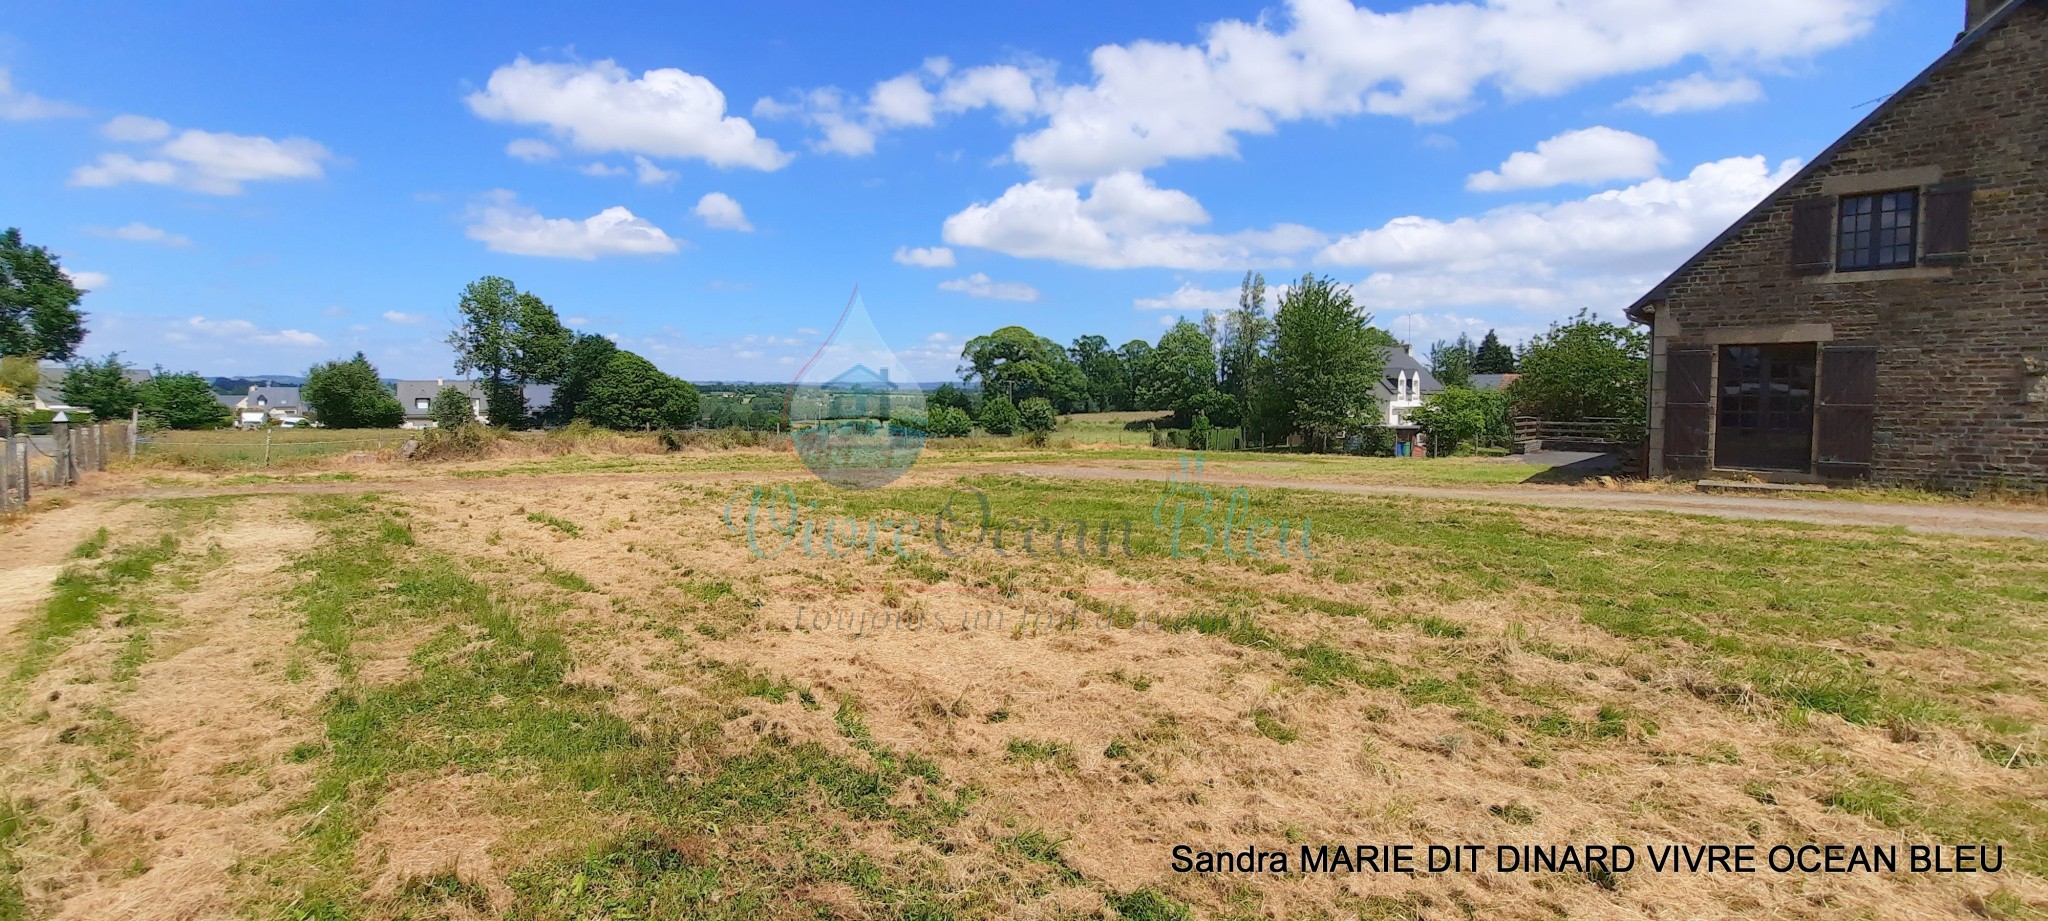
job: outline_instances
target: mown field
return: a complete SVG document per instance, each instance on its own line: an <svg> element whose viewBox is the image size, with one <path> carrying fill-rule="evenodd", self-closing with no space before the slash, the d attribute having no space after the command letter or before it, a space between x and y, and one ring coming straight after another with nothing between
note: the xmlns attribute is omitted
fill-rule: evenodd
<svg viewBox="0 0 2048 921"><path fill-rule="evenodd" d="M1200 496L1167 485L1016 476L991 446L961 449L885 491L840 493L773 453L499 458L389 477L378 469L243 474L220 496L195 477L145 473L19 524L3 536L24 551L0 563L0 918L1182 918L2039 917L2048 903L2048 548L2038 542L1267 489L1216 490L1212 526L1232 517L1231 554L1185 521L1177 554L1170 522ZM2006 868L1994 874L1175 874L1170 849L1375 843L1939 843L2003 845ZM968 550L982 498L1005 537ZM1287 556L1276 525L1243 553L1243 520L1289 522ZM1090 523L1088 554L1071 552L1075 521ZM1462 479L1504 468L1443 462ZM947 550L932 532L952 500Z"/></svg>

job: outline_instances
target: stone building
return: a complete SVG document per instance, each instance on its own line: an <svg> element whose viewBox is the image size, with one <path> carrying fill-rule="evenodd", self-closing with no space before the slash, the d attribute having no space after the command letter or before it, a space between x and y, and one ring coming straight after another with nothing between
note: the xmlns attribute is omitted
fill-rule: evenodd
<svg viewBox="0 0 2048 921"><path fill-rule="evenodd" d="M2048 0L1966 0L1965 29L1951 49L1627 311L1652 329L1649 466L1653 476L1739 469L1789 481L1852 479L1970 488L1995 485L2048 486Z"/></svg>

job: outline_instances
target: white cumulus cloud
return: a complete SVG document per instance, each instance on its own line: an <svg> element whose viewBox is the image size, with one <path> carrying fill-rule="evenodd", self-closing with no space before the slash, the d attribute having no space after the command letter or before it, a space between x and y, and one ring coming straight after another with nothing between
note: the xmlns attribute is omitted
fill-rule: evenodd
<svg viewBox="0 0 2048 921"><path fill-rule="evenodd" d="M1292 0L1283 16L1212 24L1198 44L1143 41L1099 46L1089 56L1092 81L1047 88L1039 94L1045 125L1014 140L1011 155L1038 176L1071 184L1125 170L1146 169L1176 159L1237 156L1239 136L1269 134L1284 122L1375 114L1425 121L1446 120L1473 109L1494 93L1511 99L1557 95L1602 79L1664 68L1691 59L1751 66L1772 66L1844 44L1868 32L1883 0L1605 0L1571 3L1554 0L1495 0L1431 3L1385 13L1339 0Z"/></svg>
<svg viewBox="0 0 2048 921"><path fill-rule="evenodd" d="M754 228L745 215L741 205L736 200L722 192L710 192L701 197L692 212L707 225L714 228L752 232Z"/></svg>
<svg viewBox="0 0 2048 921"><path fill-rule="evenodd" d="M942 282L937 286L940 290L962 293L975 298L1031 302L1040 299L1040 292L1033 286L1018 282L1001 282L993 280L986 273L975 273L967 277Z"/></svg>
<svg viewBox="0 0 2048 921"><path fill-rule="evenodd" d="M903 265L928 268L952 267L955 263L955 253L948 247L941 246L929 247L915 247L899 246L892 257L895 262Z"/></svg>
<svg viewBox="0 0 2048 921"><path fill-rule="evenodd" d="M417 325L423 323L427 318L423 315L393 310L389 310L382 313L382 318L388 322L400 325Z"/></svg>
<svg viewBox="0 0 2048 921"><path fill-rule="evenodd" d="M634 156L636 180L641 185L669 185L681 177L678 172L665 169L643 156Z"/></svg>
<svg viewBox="0 0 2048 921"><path fill-rule="evenodd" d="M771 140L761 138L747 119L727 113L725 96L709 79L674 68L649 69L636 77L610 59L589 63L538 63L522 57L493 71L484 88L465 98L474 114L497 122L544 126L580 151L697 159L721 168L780 169L792 158Z"/></svg>
<svg viewBox="0 0 2048 921"><path fill-rule="evenodd" d="M1322 244L1322 234L1300 225L1280 224L1268 230L1221 235L1194 231L1192 227L1209 223L1210 217L1197 200L1183 191L1158 188L1141 175L1127 171L1095 181L1085 197L1077 190L1040 180L1014 185L994 201L972 205L946 219L941 236L948 244L986 249L1023 258L1049 259L1100 268L1158 267L1184 269L1217 269L1253 264L1279 265L1288 255Z"/></svg>
<svg viewBox="0 0 2048 921"><path fill-rule="evenodd" d="M815 151L861 157L873 153L878 137L891 129L934 126L940 114L953 114L980 109L990 109L1007 119L1018 119L1039 109L1040 87L1051 84L1051 66L1042 62L988 65L956 70L945 58L931 58L918 69L876 83L863 98L834 86L796 92L788 101L766 98L757 101L752 112L757 118L793 118L812 125L820 134L810 142Z"/></svg>
<svg viewBox="0 0 2048 921"><path fill-rule="evenodd" d="M1647 137L1602 126L1566 132L1538 143L1534 151L1520 151L1511 155L1497 170L1470 175L1465 186L1472 191L1492 191L1549 187L1566 183L1595 184L1615 179L1642 179L1656 176L1663 158L1657 144Z"/></svg>
<svg viewBox="0 0 2048 921"><path fill-rule="evenodd" d="M467 236L482 243L491 251L511 254L589 260L611 255L657 255L675 253L680 245L662 229L621 206L609 207L586 219L548 218L518 202L513 192L500 189L488 194L471 210Z"/></svg>
<svg viewBox="0 0 2048 921"><path fill-rule="evenodd" d="M127 153L104 153L93 163L75 168L68 184L85 187L104 187L133 183L173 186L213 195L237 195L248 182L316 179L324 177L324 164L334 159L327 147L301 136L278 140L267 137L188 129L171 136L169 125L139 116L120 116L103 127L103 135L134 140L169 138L141 158Z"/></svg>
<svg viewBox="0 0 2048 921"><path fill-rule="evenodd" d="M65 269L64 273L70 280L74 286L82 291L89 292L106 287L111 281L110 275L102 272Z"/></svg>
<svg viewBox="0 0 2048 921"><path fill-rule="evenodd" d="M1658 115L1710 110L1757 101L1764 98L1764 89L1754 78L1743 76L1719 78L1703 72L1637 89L1622 105Z"/></svg>
<svg viewBox="0 0 2048 921"><path fill-rule="evenodd" d="M1557 203L1510 206L1451 220L1414 216L1393 219L1376 228L1346 236L1322 249L1316 260L1323 265L1367 268L1370 274L1353 286L1361 305L1376 311L1409 311L1428 308L1514 307L1555 316L1582 307L1617 312L1794 174L1797 160L1771 166L1762 156L1730 158L1701 164L1681 179L1651 179L1629 187Z"/></svg>

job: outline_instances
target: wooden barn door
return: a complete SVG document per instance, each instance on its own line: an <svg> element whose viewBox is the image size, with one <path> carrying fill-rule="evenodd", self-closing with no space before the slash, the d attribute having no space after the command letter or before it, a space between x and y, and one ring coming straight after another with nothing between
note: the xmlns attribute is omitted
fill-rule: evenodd
<svg viewBox="0 0 2048 921"><path fill-rule="evenodd" d="M1728 345L1720 348L1717 387L1718 393L1714 465L1723 468L1809 473L1812 469L1814 456L1816 349L1814 343L1785 343L1762 345Z"/></svg>
<svg viewBox="0 0 2048 921"><path fill-rule="evenodd" d="M1875 346L1859 344L1828 344L1821 349L1820 402L1818 417L1817 474L1831 478L1869 478L1873 457L1875 399L1877 386L1877 352Z"/></svg>
<svg viewBox="0 0 2048 921"><path fill-rule="evenodd" d="M1663 424L1664 442L1663 449L1665 469L1669 472L1705 470L1708 466L1709 423L1712 391L1713 353L1712 348L1671 346L1666 353L1665 402Z"/></svg>

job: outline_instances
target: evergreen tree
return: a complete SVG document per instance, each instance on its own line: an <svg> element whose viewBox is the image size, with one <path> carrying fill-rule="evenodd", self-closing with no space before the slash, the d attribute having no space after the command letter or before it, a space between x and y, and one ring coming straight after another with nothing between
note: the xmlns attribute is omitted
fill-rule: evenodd
<svg viewBox="0 0 2048 921"><path fill-rule="evenodd" d="M1474 354L1471 371L1476 374L1498 374L1515 373L1517 364L1516 358L1512 350L1500 341L1495 331L1490 329L1485 336Z"/></svg>

